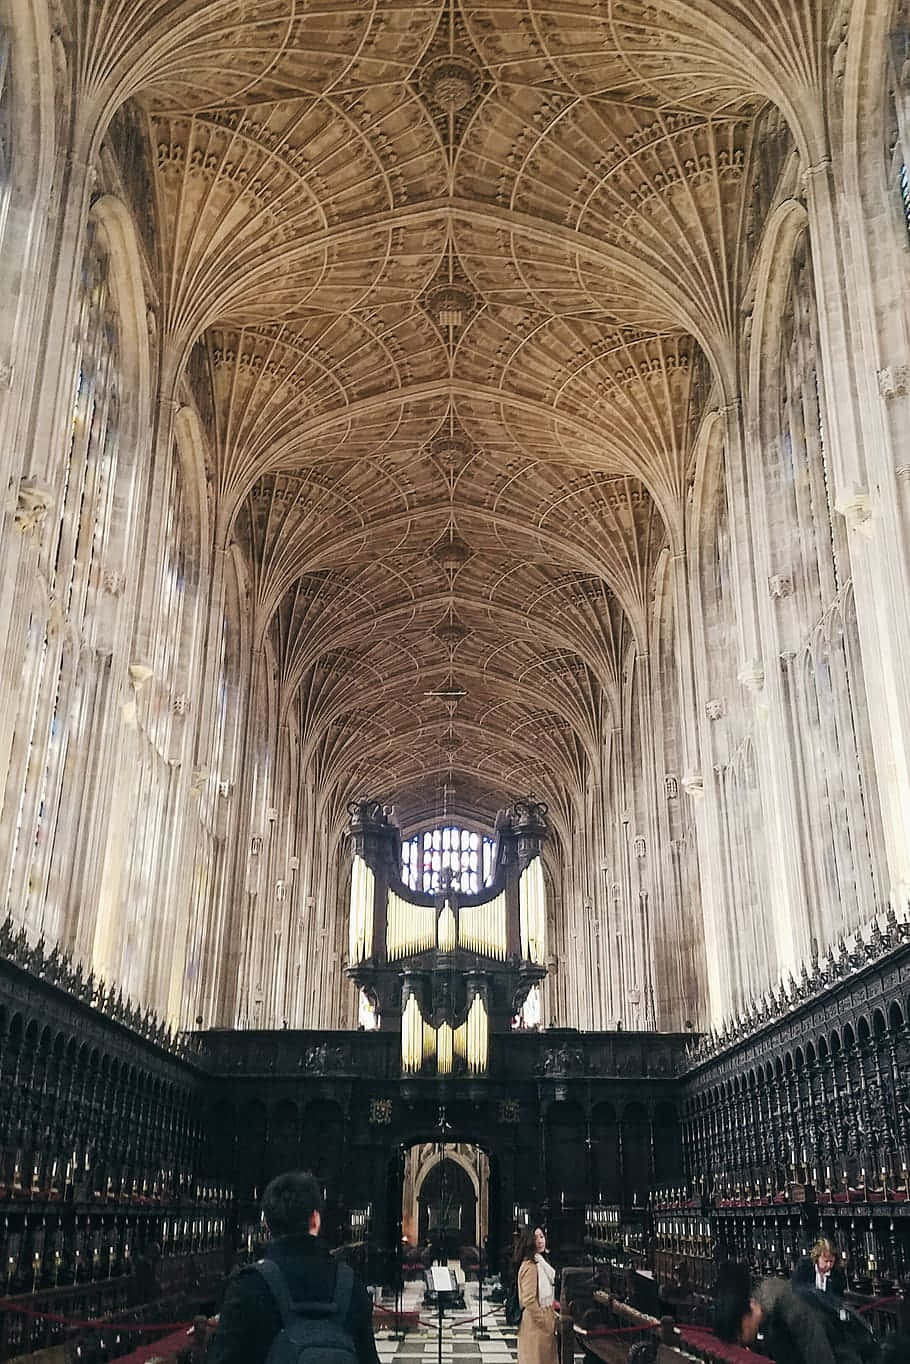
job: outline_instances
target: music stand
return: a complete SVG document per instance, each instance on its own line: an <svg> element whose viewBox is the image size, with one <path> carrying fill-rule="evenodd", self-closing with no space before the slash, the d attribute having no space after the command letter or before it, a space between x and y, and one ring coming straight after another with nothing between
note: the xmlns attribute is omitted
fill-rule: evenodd
<svg viewBox="0 0 910 1364"><path fill-rule="evenodd" d="M442 1345L444 1312L447 1306L457 1306L460 1295L460 1289L450 1268L442 1265L435 1265L425 1272L427 1287L427 1296L432 1301L434 1296L438 1310L437 1325L438 1364L442 1364Z"/></svg>

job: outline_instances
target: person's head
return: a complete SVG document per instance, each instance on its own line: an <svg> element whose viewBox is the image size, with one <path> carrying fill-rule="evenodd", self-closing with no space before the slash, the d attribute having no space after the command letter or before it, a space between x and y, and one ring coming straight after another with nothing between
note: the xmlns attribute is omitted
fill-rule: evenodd
<svg viewBox="0 0 910 1364"><path fill-rule="evenodd" d="M321 1225L322 1203L321 1189L314 1176L309 1172L289 1172L275 1177L267 1186L262 1197L262 1212L272 1235L277 1237L308 1234L317 1235Z"/></svg>
<svg viewBox="0 0 910 1364"><path fill-rule="evenodd" d="M725 1262L719 1267L716 1289L716 1298L714 1314L714 1331L719 1338L728 1343L750 1344L755 1340L763 1317L762 1307L751 1295L751 1279L747 1266L733 1262Z"/></svg>
<svg viewBox="0 0 910 1364"><path fill-rule="evenodd" d="M815 1265L819 1273L824 1274L830 1273L837 1265L839 1258L839 1254L833 1243L827 1238L821 1237L813 1245L810 1252L810 1258Z"/></svg>
<svg viewBox="0 0 910 1364"><path fill-rule="evenodd" d="M516 1267L526 1260L533 1259L536 1252L535 1243L535 1230L529 1227L523 1227L519 1234L515 1246L513 1258Z"/></svg>
<svg viewBox="0 0 910 1364"><path fill-rule="evenodd" d="M535 1253L545 1253L547 1246L545 1231L540 1227L536 1227L533 1233Z"/></svg>

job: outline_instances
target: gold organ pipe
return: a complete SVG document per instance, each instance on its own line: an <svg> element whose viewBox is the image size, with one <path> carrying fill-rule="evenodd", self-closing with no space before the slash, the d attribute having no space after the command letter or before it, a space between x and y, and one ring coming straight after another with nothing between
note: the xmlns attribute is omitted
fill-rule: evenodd
<svg viewBox="0 0 910 1364"><path fill-rule="evenodd" d="M446 1022L442 1022L437 1031L437 1074L451 1074L453 1066L453 1031L451 1025Z"/></svg>
<svg viewBox="0 0 910 1364"><path fill-rule="evenodd" d="M546 898L542 864L539 856L534 858L522 874L519 883L520 928L522 957L536 964L544 964L546 959Z"/></svg>
<svg viewBox="0 0 910 1364"><path fill-rule="evenodd" d="M420 1071L424 1055L424 1026L417 998L412 994L408 998L402 1013L402 1070L406 1073L416 1073Z"/></svg>
<svg viewBox="0 0 910 1364"><path fill-rule="evenodd" d="M453 952L456 946L457 938L457 927L454 912L450 903L447 901L439 915L437 926L437 944L439 951L446 953Z"/></svg>
<svg viewBox="0 0 910 1364"><path fill-rule="evenodd" d="M458 928L459 943L464 949L497 959L504 960L506 956L507 941L506 922L506 892L502 892L492 900L476 906L465 906L460 909Z"/></svg>
<svg viewBox="0 0 910 1364"><path fill-rule="evenodd" d="M373 907L375 887L375 879L373 871L360 856L355 856L352 868L349 927L349 961L354 966L372 955L373 921Z"/></svg>
<svg viewBox="0 0 910 1364"><path fill-rule="evenodd" d="M407 955L432 949L435 942L436 913L434 906L417 906L399 897L395 892L389 890L387 905L386 951L389 960L395 960Z"/></svg>
<svg viewBox="0 0 910 1364"><path fill-rule="evenodd" d="M454 1054L461 1059L464 1060L467 1054L467 1020L454 1030L453 1041Z"/></svg>
<svg viewBox="0 0 910 1364"><path fill-rule="evenodd" d="M467 1030L467 1050L466 1055L468 1071L472 1074L486 1073L488 1062L488 1018L484 1002L480 995L475 995L469 1010L466 1022Z"/></svg>

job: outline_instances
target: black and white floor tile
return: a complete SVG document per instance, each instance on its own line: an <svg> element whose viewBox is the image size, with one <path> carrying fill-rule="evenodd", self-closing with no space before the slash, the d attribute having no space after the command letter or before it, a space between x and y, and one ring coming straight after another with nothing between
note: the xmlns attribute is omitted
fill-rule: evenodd
<svg viewBox="0 0 910 1364"><path fill-rule="evenodd" d="M475 1340L472 1328L478 1324L479 1307L476 1283L468 1283L466 1287L466 1305L463 1311L448 1311L444 1314L441 1350L442 1364L515 1364L517 1353L516 1328L506 1325L502 1305L484 1302L483 1323L489 1339ZM403 1341L388 1338L394 1326L391 1317L388 1326L376 1329L376 1341L380 1364L436 1364L440 1357L437 1321L433 1309L422 1307L423 1284L411 1283L406 1286L402 1307L405 1312L419 1312L424 1324L410 1330ZM577 1354L576 1361L582 1361L583 1355Z"/></svg>
<svg viewBox="0 0 910 1364"><path fill-rule="evenodd" d="M506 1326L501 1305L484 1303L484 1327L489 1336L487 1340L475 1340L471 1329L478 1324L479 1308L476 1284L466 1284L466 1305L464 1310L444 1313L441 1350L442 1364L514 1364L517 1352L515 1327ZM405 1312L419 1312L424 1324L410 1330L403 1341L388 1338L394 1325L390 1317L388 1328L380 1327L376 1329L376 1344L381 1364L432 1364L439 1359L440 1349L435 1310L422 1307L423 1285L419 1283L407 1284L402 1305Z"/></svg>

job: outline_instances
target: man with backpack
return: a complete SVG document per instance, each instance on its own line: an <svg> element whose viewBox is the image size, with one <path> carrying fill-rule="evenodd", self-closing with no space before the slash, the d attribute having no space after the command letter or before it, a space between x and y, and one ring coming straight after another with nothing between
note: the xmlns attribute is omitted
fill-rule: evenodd
<svg viewBox="0 0 910 1364"><path fill-rule="evenodd" d="M263 1259L236 1272L228 1284L208 1364L379 1364L372 1328L372 1301L350 1267L333 1261L319 1235L322 1206L320 1187L311 1173L293 1172L277 1176L265 1189L261 1207L272 1238L266 1246Z"/></svg>

